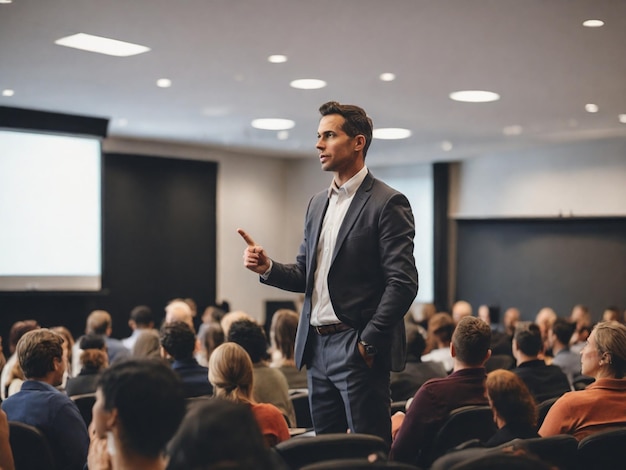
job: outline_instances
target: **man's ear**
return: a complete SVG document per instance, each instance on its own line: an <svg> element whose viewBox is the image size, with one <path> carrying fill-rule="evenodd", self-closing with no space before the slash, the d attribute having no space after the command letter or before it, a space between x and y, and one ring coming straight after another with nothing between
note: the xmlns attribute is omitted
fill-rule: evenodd
<svg viewBox="0 0 626 470"><path fill-rule="evenodd" d="M492 354L492 350L490 349L488 349L487 353L483 362L483 365L489 360Z"/></svg>
<svg viewBox="0 0 626 470"><path fill-rule="evenodd" d="M450 345L450 349L451 357L455 358L456 356L456 351L453 343L451 341Z"/></svg>
<svg viewBox="0 0 626 470"><path fill-rule="evenodd" d="M365 147L366 140L364 135L360 134L354 137L355 141L354 151L362 151Z"/></svg>
<svg viewBox="0 0 626 470"><path fill-rule="evenodd" d="M111 431L113 428L117 426L118 416L118 412L117 408L113 408L112 410L108 412L105 421L107 431Z"/></svg>

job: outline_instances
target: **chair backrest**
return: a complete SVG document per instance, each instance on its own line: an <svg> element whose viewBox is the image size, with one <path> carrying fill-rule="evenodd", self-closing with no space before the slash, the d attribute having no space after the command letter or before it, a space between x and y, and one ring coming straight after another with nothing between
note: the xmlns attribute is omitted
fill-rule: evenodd
<svg viewBox="0 0 626 470"><path fill-rule="evenodd" d="M537 430L540 428L548 412L551 407L560 397L554 397L543 401L537 405L538 412L537 423Z"/></svg>
<svg viewBox="0 0 626 470"><path fill-rule="evenodd" d="M328 460L339 459L366 458L372 454L376 454L386 459L388 452L388 446L384 440L377 436L356 433L344 434L336 434L326 434L309 437L297 437L281 442L274 447L275 450L292 470L299 469L306 465Z"/></svg>
<svg viewBox="0 0 626 470"><path fill-rule="evenodd" d="M294 410L296 418L296 426L300 428L304 428L309 429L313 427L310 409L309 399L307 391L303 391L290 395L290 399L292 403Z"/></svg>
<svg viewBox="0 0 626 470"><path fill-rule="evenodd" d="M547 462L556 467L562 470L566 470L576 468L577 463L578 441L574 436L563 434L546 437L542 437L526 439L517 439L500 447L512 446L515 448L521 448L527 451L530 455L534 455L544 462Z"/></svg>
<svg viewBox="0 0 626 470"><path fill-rule="evenodd" d="M385 460L378 460L371 462L367 459L363 458L361 459L337 459L319 462L302 467L301 470L357 470L380 469L411 470L420 470L420 467L404 463Z"/></svg>
<svg viewBox="0 0 626 470"><path fill-rule="evenodd" d="M485 366L486 372L490 372L494 370L500 369L504 369L509 370L513 368L515 364L515 359L507 354L494 354L486 361Z"/></svg>
<svg viewBox="0 0 626 470"><path fill-rule="evenodd" d="M35 427L19 422L13 421L9 421L9 439L16 470L47 469L53 470L56 468L53 454L47 439L40 430Z"/></svg>
<svg viewBox="0 0 626 470"><path fill-rule="evenodd" d="M473 439L478 439L484 442L494 435L497 429L493 420L492 410L486 405L474 405L459 408L452 411L449 416L435 436L431 446L430 451L426 450L426 454L420 457L420 463L425 464L429 464L452 448L466 441Z"/></svg>
<svg viewBox="0 0 626 470"><path fill-rule="evenodd" d="M624 461L624 450L626 447L626 427L611 430L599 432L583 438L578 445L578 460L581 468L590 469L602 469L617 468L615 464L620 463L620 469Z"/></svg>
<svg viewBox="0 0 626 470"><path fill-rule="evenodd" d="M85 394L70 396L70 398L77 406L82 417L85 423L88 428L92 420L92 409L96 399L95 393L89 393Z"/></svg>

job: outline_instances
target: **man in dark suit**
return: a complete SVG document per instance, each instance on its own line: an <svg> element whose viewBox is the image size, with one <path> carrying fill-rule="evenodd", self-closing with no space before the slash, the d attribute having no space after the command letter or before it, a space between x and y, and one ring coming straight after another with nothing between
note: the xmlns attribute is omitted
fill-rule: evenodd
<svg viewBox="0 0 626 470"><path fill-rule="evenodd" d="M244 266L260 275L263 283L291 291L305 293L305 298L296 337L295 356L297 366L306 365L315 433L355 432L379 435L390 443L390 370L401 370L404 366L406 347L403 319L417 293L417 274L413 252L414 222L409 202L405 196L372 176L365 165L365 157L372 138L372 122L362 108L329 102L320 107L317 147L322 170L334 173L330 188L319 193L310 200L305 220L304 237L295 264L284 264L271 260L265 251L244 230L238 230L248 245L244 252Z"/></svg>

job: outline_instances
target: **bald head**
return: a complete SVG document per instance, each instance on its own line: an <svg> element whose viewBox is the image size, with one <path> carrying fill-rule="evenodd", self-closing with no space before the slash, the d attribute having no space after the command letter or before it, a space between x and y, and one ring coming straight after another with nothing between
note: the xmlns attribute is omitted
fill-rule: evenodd
<svg viewBox="0 0 626 470"><path fill-rule="evenodd" d="M472 316L472 308L470 304L466 301L461 300L456 302L453 306L452 311L452 316L455 324L458 324L463 317Z"/></svg>
<svg viewBox="0 0 626 470"><path fill-rule="evenodd" d="M110 314L104 310L95 310L90 313L87 319L86 328L86 333L89 334L110 335L112 330L112 322Z"/></svg>

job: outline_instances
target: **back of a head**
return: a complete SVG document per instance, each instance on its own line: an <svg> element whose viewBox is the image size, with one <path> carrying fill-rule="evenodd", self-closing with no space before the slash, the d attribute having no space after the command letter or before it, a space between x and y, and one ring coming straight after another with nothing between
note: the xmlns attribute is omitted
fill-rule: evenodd
<svg viewBox="0 0 626 470"><path fill-rule="evenodd" d="M423 329L418 325L407 325L406 330L407 352L418 358L422 356L425 350L426 346L426 341L423 335Z"/></svg>
<svg viewBox="0 0 626 470"><path fill-rule="evenodd" d="M87 319L86 333L91 333L96 334L107 335L109 330L112 326L112 322L110 314L106 311L102 310L95 310L90 313Z"/></svg>
<svg viewBox="0 0 626 470"><path fill-rule="evenodd" d="M121 427L120 438L126 450L150 458L156 458L163 452L167 443L175 433L185 413L185 402L180 380L174 371L161 361L146 359L130 359L114 364L103 372L98 383L98 389L102 396L105 410L110 411L116 409L119 422Z"/></svg>
<svg viewBox="0 0 626 470"><path fill-rule="evenodd" d="M457 360L468 366L481 366L486 359L490 348L491 336L491 327L483 321L475 317L467 316L460 320L455 329L452 338L452 343L454 346Z"/></svg>
<svg viewBox="0 0 626 470"><path fill-rule="evenodd" d="M35 329L40 328L39 324L34 320L25 320L23 321L18 321L13 324L10 330L9 337L9 346L11 354L15 352L17 344L21 338L24 334Z"/></svg>
<svg viewBox="0 0 626 470"><path fill-rule="evenodd" d="M472 316L473 311L470 303L464 300L460 300L455 302L452 308L452 316L456 324L463 318L467 316Z"/></svg>
<svg viewBox="0 0 626 470"><path fill-rule="evenodd" d="M272 318L271 327L270 331L277 350L279 350L284 359L292 359L294 355L295 340L297 328L299 320L299 316L295 311L287 309L280 309L275 312Z"/></svg>
<svg viewBox="0 0 626 470"><path fill-rule="evenodd" d="M235 322L241 320L247 320L254 321L254 319L247 313L243 311L232 311L225 314L220 322L226 339L228 341L230 326Z"/></svg>
<svg viewBox="0 0 626 470"><path fill-rule="evenodd" d="M187 414L178 431L168 445L169 462L166 470L206 470L218 468L245 470L271 470L272 466L270 462L264 440L254 415L249 407L217 398L194 405Z"/></svg>
<svg viewBox="0 0 626 470"><path fill-rule="evenodd" d="M165 308L166 315L165 318L165 323L169 323L177 321L181 321L188 324L191 328L195 331L193 320L193 312L191 308L184 300L180 299L175 299L167 304Z"/></svg>
<svg viewBox="0 0 626 470"><path fill-rule="evenodd" d="M148 328L154 326L154 317L152 311L148 306L144 305L140 305L135 307L131 311L130 316L130 320L134 321L136 326L142 328Z"/></svg>
<svg viewBox="0 0 626 470"><path fill-rule="evenodd" d="M452 317L448 313L440 312L431 317L428 323L428 334L434 336L439 341L445 344L449 344L451 340L453 332L455 328L455 324Z"/></svg>
<svg viewBox="0 0 626 470"><path fill-rule="evenodd" d="M576 327L575 323L572 322L564 318L557 318L552 326L552 331L558 341L565 346L569 344L571 338L575 331Z"/></svg>
<svg viewBox="0 0 626 470"><path fill-rule="evenodd" d="M163 324L160 331L160 343L167 353L176 360L183 360L193 358L196 341L195 335L189 325L183 322L177 321Z"/></svg>
<svg viewBox="0 0 626 470"><path fill-rule="evenodd" d="M208 375L209 381L213 386L215 396L221 397L233 401L239 401L243 399L250 402L252 396L253 376L253 366L250 358L248 354L242 347L235 343L231 342L226 342L215 349L209 359L209 371Z"/></svg>
<svg viewBox="0 0 626 470"><path fill-rule="evenodd" d="M531 357L537 357L543 350L543 341L541 331L537 324L530 322L518 322L516 326L515 333L513 338L517 345L517 348L525 355Z"/></svg>
<svg viewBox="0 0 626 470"><path fill-rule="evenodd" d="M235 342L244 348L249 355L253 363L256 364L268 358L266 337L262 327L255 322L248 320L241 320L233 323L230 327L228 338L229 342Z"/></svg>
<svg viewBox="0 0 626 470"><path fill-rule="evenodd" d="M132 356L138 358L160 358L160 344L159 331L152 329L145 329L138 336L132 350Z"/></svg>
<svg viewBox="0 0 626 470"><path fill-rule="evenodd" d="M491 405L502 419L509 425L514 428L517 424L529 427L535 427L538 413L536 404L532 395L524 382L516 374L511 371L502 369L498 369L489 373L485 382L485 388Z"/></svg>
<svg viewBox="0 0 626 470"><path fill-rule="evenodd" d="M61 335L45 328L40 328L25 333L19 341L16 350L19 364L24 374L27 379L39 379L44 378L47 374L55 369L54 362L55 358L61 360L63 356L63 349L62 345L64 341Z"/></svg>
<svg viewBox="0 0 626 470"><path fill-rule="evenodd" d="M595 325L594 329L595 341L600 356L607 352L609 356L609 368L612 372L615 378L620 379L626 377L626 327L624 324L614 321L608 322L601 322Z"/></svg>

